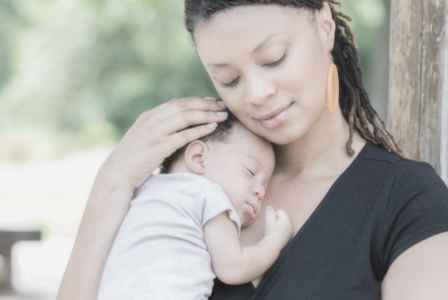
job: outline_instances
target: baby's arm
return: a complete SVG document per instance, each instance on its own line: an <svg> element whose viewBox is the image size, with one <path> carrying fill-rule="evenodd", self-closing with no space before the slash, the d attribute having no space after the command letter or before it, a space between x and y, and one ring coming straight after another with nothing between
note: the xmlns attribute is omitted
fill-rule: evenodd
<svg viewBox="0 0 448 300"><path fill-rule="evenodd" d="M210 220L205 224L204 229L205 240L211 257L213 270L218 278L224 283L233 285L246 283L253 280L263 274L271 267L278 257L281 251L287 244L290 240L292 235L292 226L288 217L284 211L274 211L270 206L266 210L266 229L265 236L256 244L252 246L242 247L240 244L238 234L234 222L230 220L227 212L223 212Z"/></svg>

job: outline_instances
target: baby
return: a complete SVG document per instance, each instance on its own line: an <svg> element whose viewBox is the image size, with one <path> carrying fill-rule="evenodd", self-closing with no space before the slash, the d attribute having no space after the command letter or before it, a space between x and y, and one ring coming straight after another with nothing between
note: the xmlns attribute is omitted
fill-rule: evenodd
<svg viewBox="0 0 448 300"><path fill-rule="evenodd" d="M189 300L206 299L210 296L215 276L227 284L241 284L251 281L265 273L275 261L292 236L291 222L283 211L275 211L270 207L266 208L266 224L264 237L255 245L242 247L239 241L240 229L251 224L260 213L261 203L275 164L272 145L247 129L229 112L228 120L218 125L213 134L192 142L176 152L164 161L161 174L153 174L135 193L128 212L120 228L103 272L98 299L104 300L123 299L185 299Z"/></svg>

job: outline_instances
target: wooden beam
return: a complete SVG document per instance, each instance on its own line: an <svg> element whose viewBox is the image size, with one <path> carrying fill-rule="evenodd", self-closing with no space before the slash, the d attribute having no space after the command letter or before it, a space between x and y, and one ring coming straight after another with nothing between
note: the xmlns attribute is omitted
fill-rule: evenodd
<svg viewBox="0 0 448 300"><path fill-rule="evenodd" d="M402 147L406 156L412 159L429 162L448 185L448 32L448 0L392 0L391 7L390 59L389 112L389 123L392 132Z"/></svg>
<svg viewBox="0 0 448 300"><path fill-rule="evenodd" d="M448 3L445 3L445 18L443 43L442 54L443 78L442 83L441 110L440 108L442 126L441 127L441 169L440 173L446 184L448 185Z"/></svg>

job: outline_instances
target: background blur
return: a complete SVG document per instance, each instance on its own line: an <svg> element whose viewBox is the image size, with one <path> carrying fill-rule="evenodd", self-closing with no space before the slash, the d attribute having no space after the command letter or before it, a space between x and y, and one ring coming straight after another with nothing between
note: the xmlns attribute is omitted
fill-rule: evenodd
<svg viewBox="0 0 448 300"><path fill-rule="evenodd" d="M196 96L217 96L213 86L199 60L183 24L183 0L0 0L0 229L14 230L22 228L42 230L42 241L23 241L15 244L12 254L12 282L20 298L0 289L0 299L54 299L74 240L91 184L100 165L140 113L175 97ZM341 10L353 18L351 25L357 39L358 49L365 82L375 108L387 121L389 17L389 0L343 0ZM7 259L0 256L0 281Z"/></svg>

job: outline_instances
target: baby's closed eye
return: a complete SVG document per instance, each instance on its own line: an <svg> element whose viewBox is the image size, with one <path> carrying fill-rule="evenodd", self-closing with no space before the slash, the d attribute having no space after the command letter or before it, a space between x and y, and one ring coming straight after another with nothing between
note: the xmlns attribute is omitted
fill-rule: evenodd
<svg viewBox="0 0 448 300"><path fill-rule="evenodd" d="M255 171L253 171L250 169L246 167L245 166L246 171L252 176L254 176L255 175Z"/></svg>

